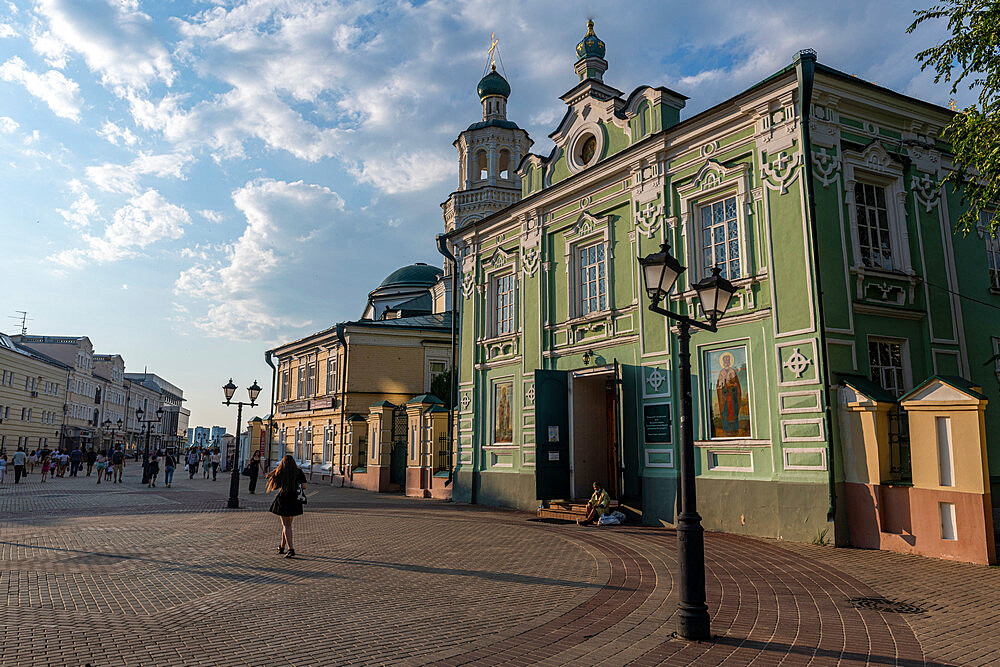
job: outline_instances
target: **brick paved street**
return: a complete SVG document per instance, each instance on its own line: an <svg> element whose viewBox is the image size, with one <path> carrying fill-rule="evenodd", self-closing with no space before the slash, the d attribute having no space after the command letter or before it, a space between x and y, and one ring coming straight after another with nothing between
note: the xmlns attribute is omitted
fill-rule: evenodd
<svg viewBox="0 0 1000 667"><path fill-rule="evenodd" d="M173 489L141 487L131 466L126 484L94 486L94 478L59 479L41 484L37 473L15 488L9 476L0 487L0 595L7 594L0 616L0 665L103 665L528 664L900 664L1000 664L1000 570L893 554L780 543L719 534L707 534L708 591L716 642L695 645L673 638L675 533L647 528L586 528L537 522L522 514L333 488L315 478L306 515L296 523L297 559L283 559L273 553L279 538L276 518L265 511L271 498L247 495L244 479L240 511L224 510L229 477L216 482L177 475ZM852 598L890 598L912 614L851 605Z"/></svg>

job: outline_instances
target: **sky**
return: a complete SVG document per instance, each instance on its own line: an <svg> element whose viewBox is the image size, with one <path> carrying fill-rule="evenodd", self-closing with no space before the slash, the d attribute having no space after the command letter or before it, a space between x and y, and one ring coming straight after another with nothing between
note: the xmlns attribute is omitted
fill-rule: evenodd
<svg viewBox="0 0 1000 667"><path fill-rule="evenodd" d="M183 388L193 425L234 425L234 409L223 406L221 386L232 376L244 400L244 388L257 379L269 397L271 372L264 362L265 349L361 315L368 292L397 267L419 261L440 265L433 238L443 227L440 205L458 185L456 134L482 117L475 86L485 70L491 33L498 38L503 70L512 87L507 116L529 132L537 154L550 153L550 133L566 109L558 97L574 85L575 44L584 36L589 16L607 47L605 81L627 93L642 84L665 85L690 97L682 119L722 101L790 63L798 49L815 48L821 62L901 92L944 105L954 96L963 105L974 101L966 90L954 95L915 62L914 53L944 38L944 26L929 25L905 35L915 4L895 1L735 2L411 1L212 0L144 2L137 0L0 0L0 331L19 333L15 311L26 311L31 335L88 335L99 353L121 353L130 373L147 368ZM243 416L268 414L267 404Z"/></svg>

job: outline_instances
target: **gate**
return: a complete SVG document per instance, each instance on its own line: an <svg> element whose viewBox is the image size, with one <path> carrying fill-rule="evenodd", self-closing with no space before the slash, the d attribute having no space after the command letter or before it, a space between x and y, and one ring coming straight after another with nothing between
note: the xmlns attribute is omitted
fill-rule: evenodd
<svg viewBox="0 0 1000 667"><path fill-rule="evenodd" d="M394 408L392 422L390 467L389 484L397 484L401 488L405 488L406 476L407 443L408 417L404 406Z"/></svg>

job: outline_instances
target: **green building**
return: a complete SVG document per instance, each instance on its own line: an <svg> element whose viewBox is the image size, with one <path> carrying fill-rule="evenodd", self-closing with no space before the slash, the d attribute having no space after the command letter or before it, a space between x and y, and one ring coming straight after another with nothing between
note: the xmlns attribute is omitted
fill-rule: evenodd
<svg viewBox="0 0 1000 667"><path fill-rule="evenodd" d="M825 535L838 543L908 551L979 562L995 560L991 492L1000 482L1000 243L983 228L965 237L950 231L960 209L959 195L937 189L952 163L940 134L953 112L816 63L811 51L756 85L697 115L682 119L686 96L664 87L640 86L627 95L605 82L605 46L590 26L577 48L577 84L562 96L567 112L550 136L556 146L547 157L526 152L532 141L506 115L507 82L493 71L479 84L485 117L456 140L461 162L460 185L444 205L446 237L457 267L460 361L454 499L533 510L545 502L585 497L596 479L651 525L672 524L676 504L678 415L676 339L664 318L649 311L636 258L657 251L664 242L686 267L666 308L696 315L693 285L716 266L738 289L717 333L697 332L692 340L698 504L706 528L802 541ZM915 414L932 426L913 432Z"/></svg>

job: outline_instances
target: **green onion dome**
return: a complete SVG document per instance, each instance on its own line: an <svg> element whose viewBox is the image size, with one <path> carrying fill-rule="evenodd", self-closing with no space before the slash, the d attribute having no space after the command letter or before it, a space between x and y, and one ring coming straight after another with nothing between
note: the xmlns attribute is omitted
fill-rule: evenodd
<svg viewBox="0 0 1000 667"><path fill-rule="evenodd" d="M504 77L495 71L495 67L487 75L482 78L478 85L477 89L480 99L490 96L500 96L505 98L509 97L511 90L510 86Z"/></svg>
<svg viewBox="0 0 1000 667"><path fill-rule="evenodd" d="M587 20L588 31L582 41L578 43L576 48L579 60L590 57L604 58L606 50L604 42L599 39L594 32L594 24L593 20Z"/></svg>

